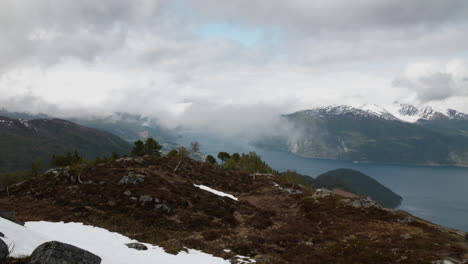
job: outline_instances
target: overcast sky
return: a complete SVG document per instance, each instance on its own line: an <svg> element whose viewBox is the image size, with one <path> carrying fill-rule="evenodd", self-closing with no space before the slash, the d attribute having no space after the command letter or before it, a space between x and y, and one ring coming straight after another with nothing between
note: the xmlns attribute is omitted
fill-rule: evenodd
<svg viewBox="0 0 468 264"><path fill-rule="evenodd" d="M214 115L223 111L239 112L244 116L254 113L264 117L265 112L278 114L329 104L361 104L366 103L389 104L395 101L449 107L468 112L468 0L394 0L390 1L358 0L98 0L0 0L0 105L15 110L51 112L107 113L113 111L126 111L162 116L193 116L196 110L207 117L204 122L214 122Z"/></svg>

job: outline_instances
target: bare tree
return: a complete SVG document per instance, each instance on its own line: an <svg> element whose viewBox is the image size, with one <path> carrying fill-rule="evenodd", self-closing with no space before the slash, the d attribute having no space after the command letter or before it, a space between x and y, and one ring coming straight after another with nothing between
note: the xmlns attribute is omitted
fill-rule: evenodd
<svg viewBox="0 0 468 264"><path fill-rule="evenodd" d="M200 150L200 143L197 141L192 142L190 144L190 148L192 153L198 153Z"/></svg>

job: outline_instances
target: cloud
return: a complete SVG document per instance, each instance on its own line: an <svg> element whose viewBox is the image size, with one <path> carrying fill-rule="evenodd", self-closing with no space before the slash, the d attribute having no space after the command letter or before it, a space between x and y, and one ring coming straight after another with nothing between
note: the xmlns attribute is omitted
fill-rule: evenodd
<svg viewBox="0 0 468 264"><path fill-rule="evenodd" d="M235 125L229 127L226 120L236 120L237 127L245 128L272 118L264 112L284 113L326 104L354 104L371 103L386 104L405 97L415 102L442 101L449 105L455 98L466 96L466 71L459 67L446 65L422 72L413 69L416 62L429 60L442 61L447 57L465 59L468 36L465 32L468 25L468 4L464 1L422 1L320 0L316 1L288 0L223 1L217 0L179 1L145 0L129 1L123 0L83 1L61 0L38 1L32 0L2 0L0 4L0 32L6 41L0 42L0 104L33 112L48 111L61 115L109 114L114 111L142 113L146 115L159 116L169 124L176 126L185 122L199 128L222 123L232 131L238 130ZM463 99L458 99L456 104L463 107Z"/></svg>
<svg viewBox="0 0 468 264"><path fill-rule="evenodd" d="M445 63L436 61L419 63L408 65L403 75L395 79L393 83L394 85L408 88L410 92L414 93L417 100L422 103L427 103L437 101L441 101L455 97L464 97L468 96L468 83L466 79L468 76L468 65L463 61L456 60Z"/></svg>

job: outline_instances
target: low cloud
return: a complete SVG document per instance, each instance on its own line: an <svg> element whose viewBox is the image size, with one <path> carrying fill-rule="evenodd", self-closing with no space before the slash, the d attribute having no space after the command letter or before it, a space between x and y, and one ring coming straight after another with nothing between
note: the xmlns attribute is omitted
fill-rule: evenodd
<svg viewBox="0 0 468 264"><path fill-rule="evenodd" d="M422 103L427 103L441 101L449 99L453 97L464 97L468 96L468 83L466 79L468 75L468 65L463 61L450 61L446 63L440 62L428 62L408 65L404 74L393 81L393 85L407 88L409 92L415 94L416 100Z"/></svg>

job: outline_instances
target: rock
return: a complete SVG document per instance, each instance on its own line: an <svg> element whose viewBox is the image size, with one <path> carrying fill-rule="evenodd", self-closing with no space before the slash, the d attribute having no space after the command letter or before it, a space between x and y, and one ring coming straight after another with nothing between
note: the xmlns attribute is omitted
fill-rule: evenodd
<svg viewBox="0 0 468 264"><path fill-rule="evenodd" d="M144 183L144 180L145 176L141 174L138 174L131 172L126 176L125 176L120 180L118 184L120 185L125 184L129 184L136 185Z"/></svg>
<svg viewBox="0 0 468 264"><path fill-rule="evenodd" d="M139 199L139 202L144 205L144 204L148 202L152 202L153 200L153 198L151 196L147 195L141 195Z"/></svg>
<svg viewBox="0 0 468 264"><path fill-rule="evenodd" d="M0 263L6 263L6 258L7 258L9 254L9 250L8 246L4 241L0 239Z"/></svg>
<svg viewBox="0 0 468 264"><path fill-rule="evenodd" d="M123 194L127 196L131 196L132 192L130 190L126 190Z"/></svg>
<svg viewBox="0 0 468 264"><path fill-rule="evenodd" d="M36 248L31 255L30 264L101 264L101 258L88 251L79 248L71 245L55 241L51 241L43 244Z"/></svg>
<svg viewBox="0 0 468 264"><path fill-rule="evenodd" d="M16 220L16 212L12 211L0 211L0 217L11 221L14 222L16 222L17 218Z"/></svg>
<svg viewBox="0 0 468 264"><path fill-rule="evenodd" d="M412 238L413 237L409 234L403 234L399 237L404 240L408 240Z"/></svg>
<svg viewBox="0 0 468 264"><path fill-rule="evenodd" d="M341 200L341 203L345 204L345 205L354 207L355 208L363 208L361 209L375 208L382 209L383 207L375 201L368 197L364 199L361 199L353 200L347 199Z"/></svg>
<svg viewBox="0 0 468 264"><path fill-rule="evenodd" d="M414 220L412 217L406 217L403 219L399 219L398 222L404 224L409 224L415 221Z"/></svg>
<svg viewBox="0 0 468 264"><path fill-rule="evenodd" d="M142 166L144 166L148 165L148 163L145 159L141 158L137 158L136 157L135 162Z"/></svg>
<svg viewBox="0 0 468 264"><path fill-rule="evenodd" d="M445 260L439 260L431 262L433 264L455 264L457 263L453 261L448 259L443 259Z"/></svg>
<svg viewBox="0 0 468 264"><path fill-rule="evenodd" d="M138 202L138 198L134 197L130 197L130 201L134 202Z"/></svg>
<svg viewBox="0 0 468 264"><path fill-rule="evenodd" d="M324 198L335 194L331 191L326 189L320 188L319 190L318 188L312 196L312 198L318 199L319 198Z"/></svg>
<svg viewBox="0 0 468 264"><path fill-rule="evenodd" d="M303 193L302 192L302 191L296 189L290 188L284 188L283 191L290 195L299 194Z"/></svg>
<svg viewBox="0 0 468 264"><path fill-rule="evenodd" d="M140 243L129 243L125 245L127 246L127 247L142 251L147 250L149 249L144 245Z"/></svg>
<svg viewBox="0 0 468 264"><path fill-rule="evenodd" d="M164 212L169 212L172 210L165 204L156 204L155 206L155 210L166 211Z"/></svg>
<svg viewBox="0 0 468 264"><path fill-rule="evenodd" d="M1 231L0 233L0 237L4 238L5 236Z"/></svg>

